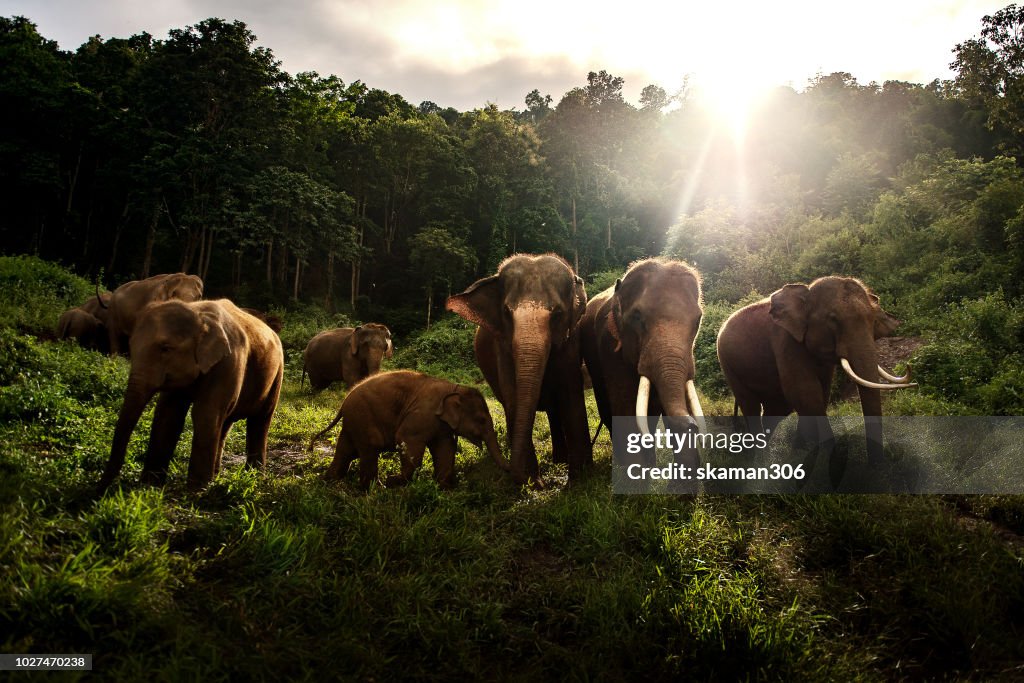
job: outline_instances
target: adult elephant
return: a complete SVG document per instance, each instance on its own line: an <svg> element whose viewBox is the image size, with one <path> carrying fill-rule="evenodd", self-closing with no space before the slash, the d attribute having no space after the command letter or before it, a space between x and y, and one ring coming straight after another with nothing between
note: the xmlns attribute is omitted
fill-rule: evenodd
<svg viewBox="0 0 1024 683"><path fill-rule="evenodd" d="M157 275L141 280L131 281L123 284L114 290L110 297L109 303L105 305L97 293L97 299L100 306L107 309L107 327L111 355L117 355L125 345L124 339L129 339L135 328L138 315L150 303L176 300L191 302L201 299L203 294L203 280L197 276L183 273Z"/></svg>
<svg viewBox="0 0 1024 683"><path fill-rule="evenodd" d="M385 325L377 323L367 323L354 328L348 327L332 329L319 333L311 339L303 353L303 371L300 386L307 372L314 392L319 392L336 380L343 380L349 390L362 379L379 372L383 359L393 357L393 346L391 332Z"/></svg>
<svg viewBox="0 0 1024 683"><path fill-rule="evenodd" d="M584 284L564 259L552 254L538 255L514 255L500 264L497 274L477 281L466 290L447 299L447 309L480 326L473 342L478 363L488 383L504 408L510 444L512 476L518 484L531 483L543 487L532 434L537 409L546 410L550 422L553 460L568 463L571 482L593 461L584 400L578 325L588 304Z"/></svg>
<svg viewBox="0 0 1024 683"><path fill-rule="evenodd" d="M191 406L194 429L188 472L188 485L192 490L204 486L219 472L224 442L232 423L245 418L247 466L257 468L265 466L268 430L278 402L283 374L283 353L280 339L263 323L224 299L212 301L186 302L172 300L147 307L138 317L136 333L130 337L131 367L124 399L117 421L109 459L99 485L102 493L120 472L132 432L148 402L159 391L142 476L144 482L162 484Z"/></svg>
<svg viewBox="0 0 1024 683"><path fill-rule="evenodd" d="M718 334L717 351L722 369L743 415L756 424L763 414L771 426L795 410L800 417L825 416L835 366L839 364L858 385L866 426L869 459L879 463L882 455L881 391L915 386L905 377L896 377L879 366L875 340L894 332L900 322L881 309L878 298L861 282L854 278L830 276L817 279L809 285L788 284L765 299L737 311L728 318ZM831 428L823 421L818 421L822 426L824 440L832 439ZM880 383L880 375L891 383Z"/></svg>
<svg viewBox="0 0 1024 683"><path fill-rule="evenodd" d="M693 427L703 413L694 383L695 371L693 348L702 317L701 286L698 272L683 262L665 259L647 259L634 264L616 284L591 299L580 325L583 356L590 374L602 422L612 429L612 416L637 415L640 430L647 432L647 416L666 415L668 427L683 430Z"/></svg>

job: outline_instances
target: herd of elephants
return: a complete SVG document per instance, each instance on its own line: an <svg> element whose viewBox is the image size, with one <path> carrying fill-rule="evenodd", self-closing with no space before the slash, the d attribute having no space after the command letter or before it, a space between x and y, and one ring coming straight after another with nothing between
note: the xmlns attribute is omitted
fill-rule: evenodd
<svg viewBox="0 0 1024 683"><path fill-rule="evenodd" d="M683 262L656 257L636 262L613 286L588 300L583 281L560 256L517 254L503 261L496 272L448 299L447 309L478 325L474 343L476 362L505 412L509 458L502 454L486 400L477 389L409 370L379 372L382 360L392 355L391 332L378 322L320 332L305 347L303 370L315 392L340 379L350 388L335 418L310 444L343 421L327 479L344 478L356 456L362 488L376 480L378 454L402 445L401 474L389 478L388 485L409 482L429 448L439 485L454 486L457 436L486 447L494 461L518 483L543 487L532 433L537 410L548 413L553 461L567 464L571 484L593 460L584 394L584 364L591 380L602 423L612 429L612 416L637 416L641 431L660 415L672 430L698 429L703 413L695 386L694 344L702 318L701 282L698 272ZM188 470L188 487L201 489L218 473L226 436L233 422L245 419L247 466L265 466L269 427L279 400L284 367L279 318L239 307L227 299L204 300L202 279L179 272L128 282L62 314L58 335L113 354L129 352L131 368L100 490L105 490L122 469L129 440L148 402L159 393L142 473L143 482L163 484L191 405L194 431ZM733 312L717 335L718 357L736 403L752 430L789 415L824 416L837 364L858 384L870 451L881 446L880 392L915 385L879 367L876 340L893 332L899 323L881 308L878 297L856 278L828 276L807 284L788 284L764 299Z"/></svg>

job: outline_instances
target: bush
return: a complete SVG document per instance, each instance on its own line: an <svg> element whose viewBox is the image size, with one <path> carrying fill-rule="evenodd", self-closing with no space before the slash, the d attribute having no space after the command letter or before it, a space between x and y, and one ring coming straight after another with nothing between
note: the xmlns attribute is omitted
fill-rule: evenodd
<svg viewBox="0 0 1024 683"><path fill-rule="evenodd" d="M964 300L949 307L931 326L935 336L942 340L918 350L912 361L916 378L926 393L943 399L962 402L986 414L1001 415L1024 414L1024 307L1020 301L1007 301L1000 290L978 299Z"/></svg>
<svg viewBox="0 0 1024 683"><path fill-rule="evenodd" d="M95 293L94 285L57 265L31 256L0 256L0 318L7 326L45 338L52 338L57 321L62 312L68 308L79 305Z"/></svg>
<svg viewBox="0 0 1024 683"><path fill-rule="evenodd" d="M430 328L413 335L401 347L397 348L394 360L396 366L415 370L429 374L448 378L458 382L472 384L482 381L482 375L478 369L473 348L473 341L477 326L455 315L446 315Z"/></svg>
<svg viewBox="0 0 1024 683"><path fill-rule="evenodd" d="M723 324L732 313L747 305L763 298L757 291L751 291L736 304L723 301L717 301L705 304L700 330L697 337L694 350L696 377L696 383L702 392L713 398L731 397L731 392L720 365L717 354L717 336Z"/></svg>

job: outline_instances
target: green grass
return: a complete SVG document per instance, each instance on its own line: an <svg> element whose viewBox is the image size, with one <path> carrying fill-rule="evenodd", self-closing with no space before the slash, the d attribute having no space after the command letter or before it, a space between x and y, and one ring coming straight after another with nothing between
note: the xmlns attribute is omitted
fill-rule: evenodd
<svg viewBox="0 0 1024 683"><path fill-rule="evenodd" d="M345 393L339 386L312 396L290 364L270 438L269 468L262 473L243 469L244 429L232 430L221 475L202 493L189 495L184 487L191 427L180 442L167 487L154 489L137 483L149 417L137 428L122 477L105 498L95 498L94 487L105 464L128 365L64 343L42 342L7 328L0 330L0 651L94 653L94 673L106 680L346 679L681 680L877 680L929 678L1016 679L1024 658L1024 498L1008 496L612 496L608 432L597 440L595 469L584 481L567 488L565 465L552 465L547 420L539 414L534 435L549 491L521 490L479 450L461 440L456 490L443 492L433 483L430 457L416 480L405 488L358 491L354 474L341 483L323 481L337 428L309 453L306 442L332 419ZM401 345L391 366L414 365L469 382L479 378L465 360L472 330L447 319ZM937 399L902 393L886 405L895 414L923 414L948 408ZM713 393L702 397L708 414L731 414L731 400ZM501 442L505 442L502 408L490 399ZM381 456L382 475L398 471L397 456ZM592 431L597 427L592 395L588 395Z"/></svg>

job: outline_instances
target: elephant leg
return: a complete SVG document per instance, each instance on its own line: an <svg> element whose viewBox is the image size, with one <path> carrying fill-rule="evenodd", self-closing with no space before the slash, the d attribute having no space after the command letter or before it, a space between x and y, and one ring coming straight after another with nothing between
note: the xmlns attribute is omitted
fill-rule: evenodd
<svg viewBox="0 0 1024 683"><path fill-rule="evenodd" d="M363 490L367 490L371 487L372 482L378 480L378 470L379 452L374 450L368 449L359 451L359 473L360 485Z"/></svg>
<svg viewBox="0 0 1024 683"><path fill-rule="evenodd" d="M183 429L190 404L188 397L174 392L165 392L160 395L154 413L149 443L146 452L141 479L143 483L162 485L166 482L168 468Z"/></svg>
<svg viewBox="0 0 1024 683"><path fill-rule="evenodd" d="M560 412L559 421L562 426L563 439L567 445L570 483L582 475L584 469L593 464L593 455L584 395L579 344L578 340L570 344L570 348L560 355L559 362L558 384L555 392L556 402L556 411Z"/></svg>
<svg viewBox="0 0 1024 683"><path fill-rule="evenodd" d="M357 456L357 451L349 436L343 428L337 440L335 455L333 460L325 476L326 479L343 479L348 473L352 463Z"/></svg>
<svg viewBox="0 0 1024 683"><path fill-rule="evenodd" d="M188 471L188 485L190 489L198 489L208 484L216 474L219 454L224 432L225 418L221 411L208 404L204 405L197 401L192 411L194 430L193 440Z"/></svg>
<svg viewBox="0 0 1024 683"><path fill-rule="evenodd" d="M564 432L564 424L557 408L553 408L546 411L548 417L550 429L550 434L552 445L552 461L555 463L568 463L569 459L569 451Z"/></svg>
<svg viewBox="0 0 1024 683"><path fill-rule="evenodd" d="M272 412L268 415L250 416L246 421L246 466L255 469L263 469L266 465L268 436L273 414Z"/></svg>
<svg viewBox="0 0 1024 683"><path fill-rule="evenodd" d="M214 461L214 477L220 473L223 454L227 437L233 425L237 420L233 419L227 419L223 424L217 450Z"/></svg>
<svg viewBox="0 0 1024 683"><path fill-rule="evenodd" d="M455 436L449 436L438 437L429 444L434 470L434 477L441 489L452 489L456 482L455 465L457 442Z"/></svg>
<svg viewBox="0 0 1024 683"><path fill-rule="evenodd" d="M399 486L404 485L410 482L418 468L422 466L423 455L427 445L426 443L417 439L405 440L400 437L398 439L406 444L401 456L401 471L399 475L393 475L387 478L387 486Z"/></svg>

